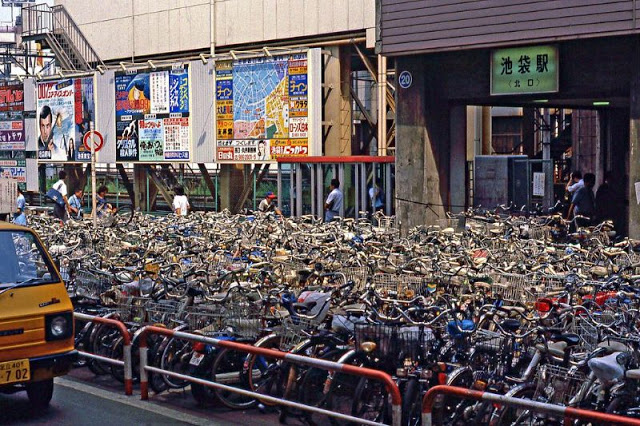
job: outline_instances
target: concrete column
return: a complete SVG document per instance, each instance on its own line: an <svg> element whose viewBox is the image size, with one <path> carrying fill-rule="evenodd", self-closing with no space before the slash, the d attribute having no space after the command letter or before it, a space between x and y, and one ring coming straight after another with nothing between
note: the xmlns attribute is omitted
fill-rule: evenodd
<svg viewBox="0 0 640 426"><path fill-rule="evenodd" d="M534 125L535 117L535 109L528 107L523 108L523 112L522 133L523 153L531 158L535 157L535 129Z"/></svg>
<svg viewBox="0 0 640 426"><path fill-rule="evenodd" d="M147 186L146 182L147 178L145 168L144 170L144 165L139 165L135 164L133 172L133 181L135 200L135 206L140 208L141 211L147 211L149 208L146 201Z"/></svg>
<svg viewBox="0 0 640 426"><path fill-rule="evenodd" d="M401 57L396 62L397 73L407 70L412 74L412 84L407 90L399 87L396 93L396 124L397 128L396 145L396 214L401 224L401 229L404 234L412 227L423 224L435 223L437 219L445 217L445 206L449 204L449 156L450 150L449 143L450 119L447 99L443 90L444 85L437 78L441 75L436 65L423 58Z"/></svg>
<svg viewBox="0 0 640 426"><path fill-rule="evenodd" d="M636 198L635 183L640 181L640 57L640 41L637 37L634 52L631 56L630 61L631 78L630 79L630 106L629 129L629 180L628 184L629 204L628 216L629 232L629 237L635 239L640 239L640 207Z"/></svg>
<svg viewBox="0 0 640 426"><path fill-rule="evenodd" d="M466 107L463 105L451 107L451 150L449 168L450 166L450 210L453 212L460 212L464 210L467 189L466 180Z"/></svg>
<svg viewBox="0 0 640 426"><path fill-rule="evenodd" d="M332 55L326 57L324 78L325 108L323 131L327 134L324 147L324 156L351 156L351 143L352 119L350 85L351 61L350 46L335 46L328 48Z"/></svg>
<svg viewBox="0 0 640 426"><path fill-rule="evenodd" d="M481 113L482 115L482 155L490 155L493 153L492 144L492 132L491 107L484 106Z"/></svg>
<svg viewBox="0 0 640 426"><path fill-rule="evenodd" d="M220 165L219 180L219 191L218 193L220 202L219 209L232 209L241 195L244 187L244 182L243 165L225 164Z"/></svg>

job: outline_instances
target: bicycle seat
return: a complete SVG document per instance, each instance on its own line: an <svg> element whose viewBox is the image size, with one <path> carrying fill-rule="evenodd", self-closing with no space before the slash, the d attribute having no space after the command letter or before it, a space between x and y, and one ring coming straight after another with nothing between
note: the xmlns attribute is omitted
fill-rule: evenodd
<svg viewBox="0 0 640 426"><path fill-rule="evenodd" d="M634 350L622 342L606 339L608 340L598 343L598 348L604 348L608 353L619 352L631 352Z"/></svg>
<svg viewBox="0 0 640 426"><path fill-rule="evenodd" d="M640 369L630 369L625 372L625 377L631 379L636 380L640 380Z"/></svg>
<svg viewBox="0 0 640 426"><path fill-rule="evenodd" d="M520 327L520 322L516 319L505 319L500 323L501 327L508 331L513 332L517 331Z"/></svg>
<svg viewBox="0 0 640 426"><path fill-rule="evenodd" d="M598 358L593 358L588 361L588 365L598 379L602 382L608 382L622 377L625 373L623 365L620 362L620 355L624 355L620 352L614 352L613 354Z"/></svg>
<svg viewBox="0 0 640 426"><path fill-rule="evenodd" d="M555 357L563 358L565 354L565 351L567 347L567 343L562 341L558 342L551 342L547 344L546 349L544 344L536 344L535 347L542 352L546 352Z"/></svg>
<svg viewBox="0 0 640 426"><path fill-rule="evenodd" d="M343 308L344 311L348 313L355 314L364 314L364 313L366 309L366 305L363 303L354 303L356 304L345 305Z"/></svg>
<svg viewBox="0 0 640 426"><path fill-rule="evenodd" d="M569 347L578 345L580 342L580 338L577 334L569 333L557 333L552 335L551 339L557 342L564 342Z"/></svg>

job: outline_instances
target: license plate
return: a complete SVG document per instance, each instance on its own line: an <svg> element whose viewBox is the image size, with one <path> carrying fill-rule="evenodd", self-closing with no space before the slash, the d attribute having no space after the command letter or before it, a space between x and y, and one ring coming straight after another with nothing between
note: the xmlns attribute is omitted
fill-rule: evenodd
<svg viewBox="0 0 640 426"><path fill-rule="evenodd" d="M17 382L30 381L30 367L28 359L21 359L23 360L18 360L0 363L0 384L7 384Z"/></svg>
<svg viewBox="0 0 640 426"><path fill-rule="evenodd" d="M197 353L193 353L189 364L194 366L198 366L202 361L204 357L204 354Z"/></svg>

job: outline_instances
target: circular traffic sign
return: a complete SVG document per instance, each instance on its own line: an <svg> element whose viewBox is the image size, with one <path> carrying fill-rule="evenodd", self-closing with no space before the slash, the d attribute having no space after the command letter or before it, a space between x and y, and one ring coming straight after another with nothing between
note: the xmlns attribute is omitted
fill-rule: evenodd
<svg viewBox="0 0 640 426"><path fill-rule="evenodd" d="M412 83L412 74L408 71L404 70L406 71L402 71L398 78L399 85L404 89L406 89L410 87Z"/></svg>
<svg viewBox="0 0 640 426"><path fill-rule="evenodd" d="M87 151L91 151L91 143L94 147L95 152L98 152L102 148L104 144L104 140L103 136L99 131L91 130L84 135L83 140L83 145Z"/></svg>

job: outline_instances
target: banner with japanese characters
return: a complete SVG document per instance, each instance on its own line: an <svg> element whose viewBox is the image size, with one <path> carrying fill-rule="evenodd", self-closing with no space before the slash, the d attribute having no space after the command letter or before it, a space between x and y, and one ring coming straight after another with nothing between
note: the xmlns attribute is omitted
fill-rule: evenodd
<svg viewBox="0 0 640 426"><path fill-rule="evenodd" d="M25 145L24 122L21 117L11 118L6 118L0 117L0 151L25 151Z"/></svg>
<svg viewBox="0 0 640 426"><path fill-rule="evenodd" d="M216 62L216 152L215 162L269 162L285 156L309 156L308 61L306 53Z"/></svg>
<svg viewBox="0 0 640 426"><path fill-rule="evenodd" d="M23 111L24 107L24 91L22 83L18 82L10 82L0 86L0 112L13 111Z"/></svg>
<svg viewBox="0 0 640 426"><path fill-rule="evenodd" d="M189 80L188 65L179 65L171 68L149 71L134 70L116 73L115 80L116 102L116 162L166 162L189 161L191 157Z"/></svg>
<svg viewBox="0 0 640 426"><path fill-rule="evenodd" d="M83 145L83 137L90 130L95 118L95 107L93 77L86 77L42 82L37 84L37 107L38 159L47 162L91 162L91 154Z"/></svg>

